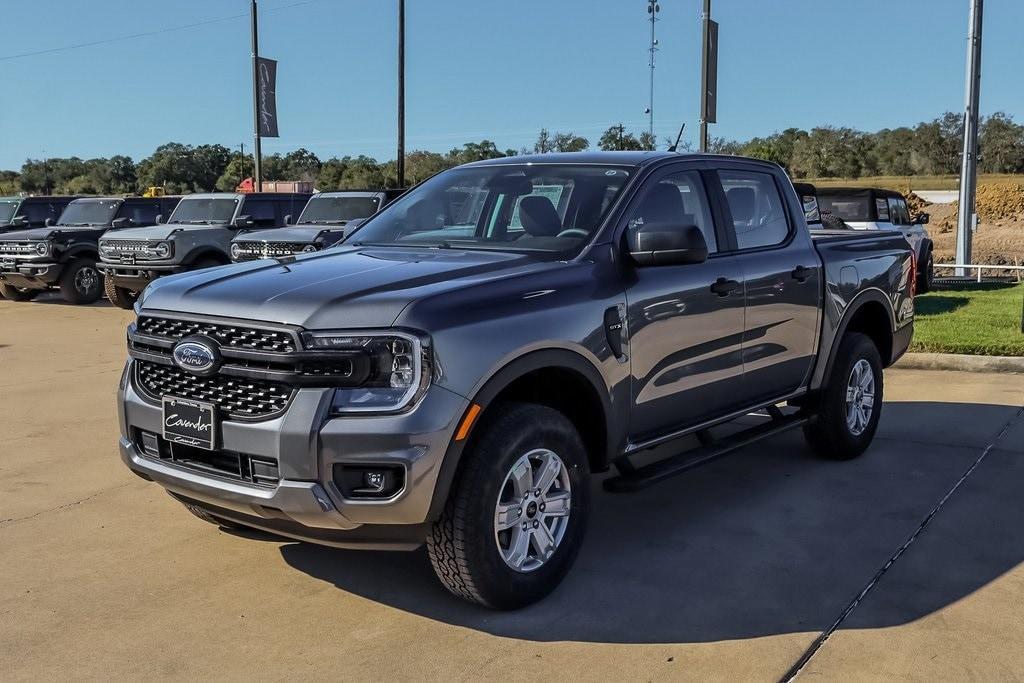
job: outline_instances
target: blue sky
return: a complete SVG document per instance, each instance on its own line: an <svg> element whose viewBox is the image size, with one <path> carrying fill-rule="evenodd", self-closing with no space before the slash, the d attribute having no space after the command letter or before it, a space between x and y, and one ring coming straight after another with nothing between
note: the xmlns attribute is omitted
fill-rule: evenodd
<svg viewBox="0 0 1024 683"><path fill-rule="evenodd" d="M139 160L164 141L251 146L252 116L247 0L37 0L4 3L0 61L5 94L0 112L0 168L17 168L28 157L77 155L85 158L125 153ZM531 146L539 128L574 131L595 141L602 129L620 120L639 131L645 128L648 80L646 0L407 0L407 148L445 151L468 140L493 139L500 148ZM712 135L738 138L827 123L869 130L915 123L962 107L968 0L714 0L713 15L721 23L718 121ZM279 60L280 139L264 141L265 153L307 147L320 156L367 153L380 159L395 157L395 0L261 0L261 53ZM698 117L700 0L661 0L655 110L658 139L673 136L683 120L693 141ZM1024 121L1024 43L1018 33L1024 22L1024 1L987 0L984 36L982 112L1004 111ZM12 59L14 55L221 19L205 25L100 45Z"/></svg>

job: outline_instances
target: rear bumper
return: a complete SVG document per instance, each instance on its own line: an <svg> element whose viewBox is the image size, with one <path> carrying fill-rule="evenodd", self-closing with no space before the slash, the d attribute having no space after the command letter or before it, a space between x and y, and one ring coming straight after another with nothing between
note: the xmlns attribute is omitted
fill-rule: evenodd
<svg viewBox="0 0 1024 683"><path fill-rule="evenodd" d="M138 441L139 433L162 434L162 408L139 395L128 380L118 394L121 435L119 445L122 461L137 475L160 484L178 499L195 504L220 517L285 536L338 547L390 549L409 549L419 546L425 538L433 496L456 424L469 403L465 398L439 387L432 387L412 412L399 415L333 418L328 414L333 391L326 389L302 389L296 392L283 416L259 422L223 421L219 438L220 449L245 454L277 463L279 478L272 486L262 486L197 470L147 452ZM391 499L347 500L334 481L335 465L398 467L404 472L404 485Z"/></svg>
<svg viewBox="0 0 1024 683"><path fill-rule="evenodd" d="M62 268L62 264L50 262L32 262L22 261L10 266L0 268L0 282L20 288L35 289L45 289L55 284L59 279Z"/></svg>

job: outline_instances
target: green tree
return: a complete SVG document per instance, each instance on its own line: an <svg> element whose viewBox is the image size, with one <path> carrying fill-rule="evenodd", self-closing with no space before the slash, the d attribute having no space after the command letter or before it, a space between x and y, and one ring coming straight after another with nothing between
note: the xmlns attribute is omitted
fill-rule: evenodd
<svg viewBox="0 0 1024 683"><path fill-rule="evenodd" d="M598 143L598 147L602 150L609 151L638 150L644 149L641 142L636 136L631 133L626 132L624 125L621 122L608 128L601 136Z"/></svg>
<svg viewBox="0 0 1024 683"><path fill-rule="evenodd" d="M542 128L539 133L533 149L533 153L542 154L549 153L555 150L555 144L550 133L546 128Z"/></svg>
<svg viewBox="0 0 1024 683"><path fill-rule="evenodd" d="M1016 124L1010 116L1002 112L997 112L986 118L980 127L979 135L980 171L986 173L1024 173L1024 125Z"/></svg>

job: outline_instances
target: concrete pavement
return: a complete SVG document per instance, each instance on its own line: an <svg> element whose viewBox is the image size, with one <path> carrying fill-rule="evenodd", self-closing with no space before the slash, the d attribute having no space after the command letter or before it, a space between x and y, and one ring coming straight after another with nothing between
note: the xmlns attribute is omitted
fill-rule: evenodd
<svg viewBox="0 0 1024 683"><path fill-rule="evenodd" d="M254 534L229 534L192 517L158 488L127 473L117 458L114 394L124 355L124 328L132 315L108 306L69 307L48 298L31 304L0 302L0 597L0 679L9 680L66 678L383 679L492 678L778 680L805 654L948 494L945 505L801 670L801 677L1014 679L1023 675L1024 543L1017 532L1024 506L1018 493L1024 472L1024 381L1021 376L904 370L886 372L887 401L877 442L864 457L849 463L821 462L810 455L798 434L785 435L636 495L606 495L595 482L595 508L583 553L563 586L540 605L515 613L488 612L454 600L435 581L424 553L361 553L321 548Z"/></svg>

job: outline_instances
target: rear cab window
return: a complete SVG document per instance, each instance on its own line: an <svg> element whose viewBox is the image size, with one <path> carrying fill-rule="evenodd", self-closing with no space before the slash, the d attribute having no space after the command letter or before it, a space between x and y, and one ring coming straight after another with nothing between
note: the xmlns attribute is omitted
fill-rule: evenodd
<svg viewBox="0 0 1024 683"><path fill-rule="evenodd" d="M777 246L786 241L790 233L790 228L785 203L772 174L763 172L722 169L717 172L726 200L739 250Z"/></svg>

